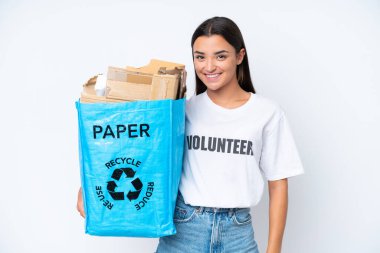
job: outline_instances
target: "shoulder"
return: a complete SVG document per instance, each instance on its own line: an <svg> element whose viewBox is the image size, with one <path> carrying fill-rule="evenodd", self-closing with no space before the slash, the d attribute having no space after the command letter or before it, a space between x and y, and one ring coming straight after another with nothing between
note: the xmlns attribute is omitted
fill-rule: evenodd
<svg viewBox="0 0 380 253"><path fill-rule="evenodd" d="M284 112L283 108L277 101L273 99L260 94L253 94L254 96L254 100L253 107L254 109L263 111L264 114L270 115L274 117L278 117L283 116Z"/></svg>
<svg viewBox="0 0 380 253"><path fill-rule="evenodd" d="M205 102L204 97L205 93L202 93L197 95L195 94L193 95L189 98L187 98L186 103L186 108L187 110L194 109L198 107L202 107Z"/></svg>
<svg viewBox="0 0 380 253"><path fill-rule="evenodd" d="M186 103L189 104L193 104L200 101L205 94L204 92L203 93L196 95L197 94L193 94L191 97L187 98Z"/></svg>
<svg viewBox="0 0 380 253"><path fill-rule="evenodd" d="M272 132L275 129L280 126L283 121L286 120L286 114L284 108L275 100L262 95L258 95L256 93L254 97L256 100L253 107L261 116L263 120L264 127L264 131L268 133Z"/></svg>

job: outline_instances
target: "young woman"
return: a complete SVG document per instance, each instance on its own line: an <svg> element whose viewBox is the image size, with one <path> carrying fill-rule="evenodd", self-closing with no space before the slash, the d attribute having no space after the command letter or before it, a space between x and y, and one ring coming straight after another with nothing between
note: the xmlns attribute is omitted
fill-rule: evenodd
<svg viewBox="0 0 380 253"><path fill-rule="evenodd" d="M284 112L278 104L271 100L255 93L250 76L247 52L241 32L234 22L224 17L214 17L203 22L194 32L191 43L196 79L196 94L186 104L186 144L183 169L175 211L176 235L160 238L157 253L208 252L224 252L229 253L250 252L255 253L259 251L255 240L249 208L259 203L263 190L262 172L268 181L270 198L269 216L270 220L267 253L280 253L287 212L287 178L303 173L303 168Z"/></svg>
<svg viewBox="0 0 380 253"><path fill-rule="evenodd" d="M224 17L214 17L203 22L194 32L191 43L196 77L196 94L186 104L186 143L182 175L175 209L174 220L176 224L177 234L160 238L156 253L194 253L217 252L235 253L246 252L258 253L258 249L251 220L250 208L258 203L262 197L264 183L261 172L268 181L270 201L269 212L269 235L266 253L280 253L287 212L287 178L304 172L284 111L276 102L255 93L250 76L247 52L240 30L232 20ZM81 189L78 194L78 209L84 217Z"/></svg>

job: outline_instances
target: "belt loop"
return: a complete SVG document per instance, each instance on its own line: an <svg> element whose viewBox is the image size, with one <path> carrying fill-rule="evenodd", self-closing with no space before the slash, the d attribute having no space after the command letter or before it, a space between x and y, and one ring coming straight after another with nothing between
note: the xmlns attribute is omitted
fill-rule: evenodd
<svg viewBox="0 0 380 253"><path fill-rule="evenodd" d="M233 214L234 210L233 208L230 208L228 212L228 217L231 218Z"/></svg>
<svg viewBox="0 0 380 253"><path fill-rule="evenodd" d="M204 208L203 206L199 206L197 209L197 211L199 214L203 214Z"/></svg>

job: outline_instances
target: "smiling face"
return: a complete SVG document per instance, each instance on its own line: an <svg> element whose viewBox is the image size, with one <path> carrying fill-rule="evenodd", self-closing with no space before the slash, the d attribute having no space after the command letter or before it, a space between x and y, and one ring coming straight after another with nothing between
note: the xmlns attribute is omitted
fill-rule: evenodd
<svg viewBox="0 0 380 253"><path fill-rule="evenodd" d="M222 90L235 85L239 86L237 79L236 72L237 65L241 63L244 57L245 52L244 48L237 54L233 46L226 41L221 35L213 35L211 36L201 36L196 39L193 45L194 66L196 73L199 78L206 86L208 90L217 91Z"/></svg>

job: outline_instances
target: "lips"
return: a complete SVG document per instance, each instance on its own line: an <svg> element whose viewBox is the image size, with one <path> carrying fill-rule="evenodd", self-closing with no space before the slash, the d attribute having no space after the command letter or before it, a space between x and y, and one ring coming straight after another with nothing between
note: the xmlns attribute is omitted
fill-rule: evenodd
<svg viewBox="0 0 380 253"><path fill-rule="evenodd" d="M221 74L222 73L216 73L214 74L204 74L208 81L214 81L218 80Z"/></svg>

